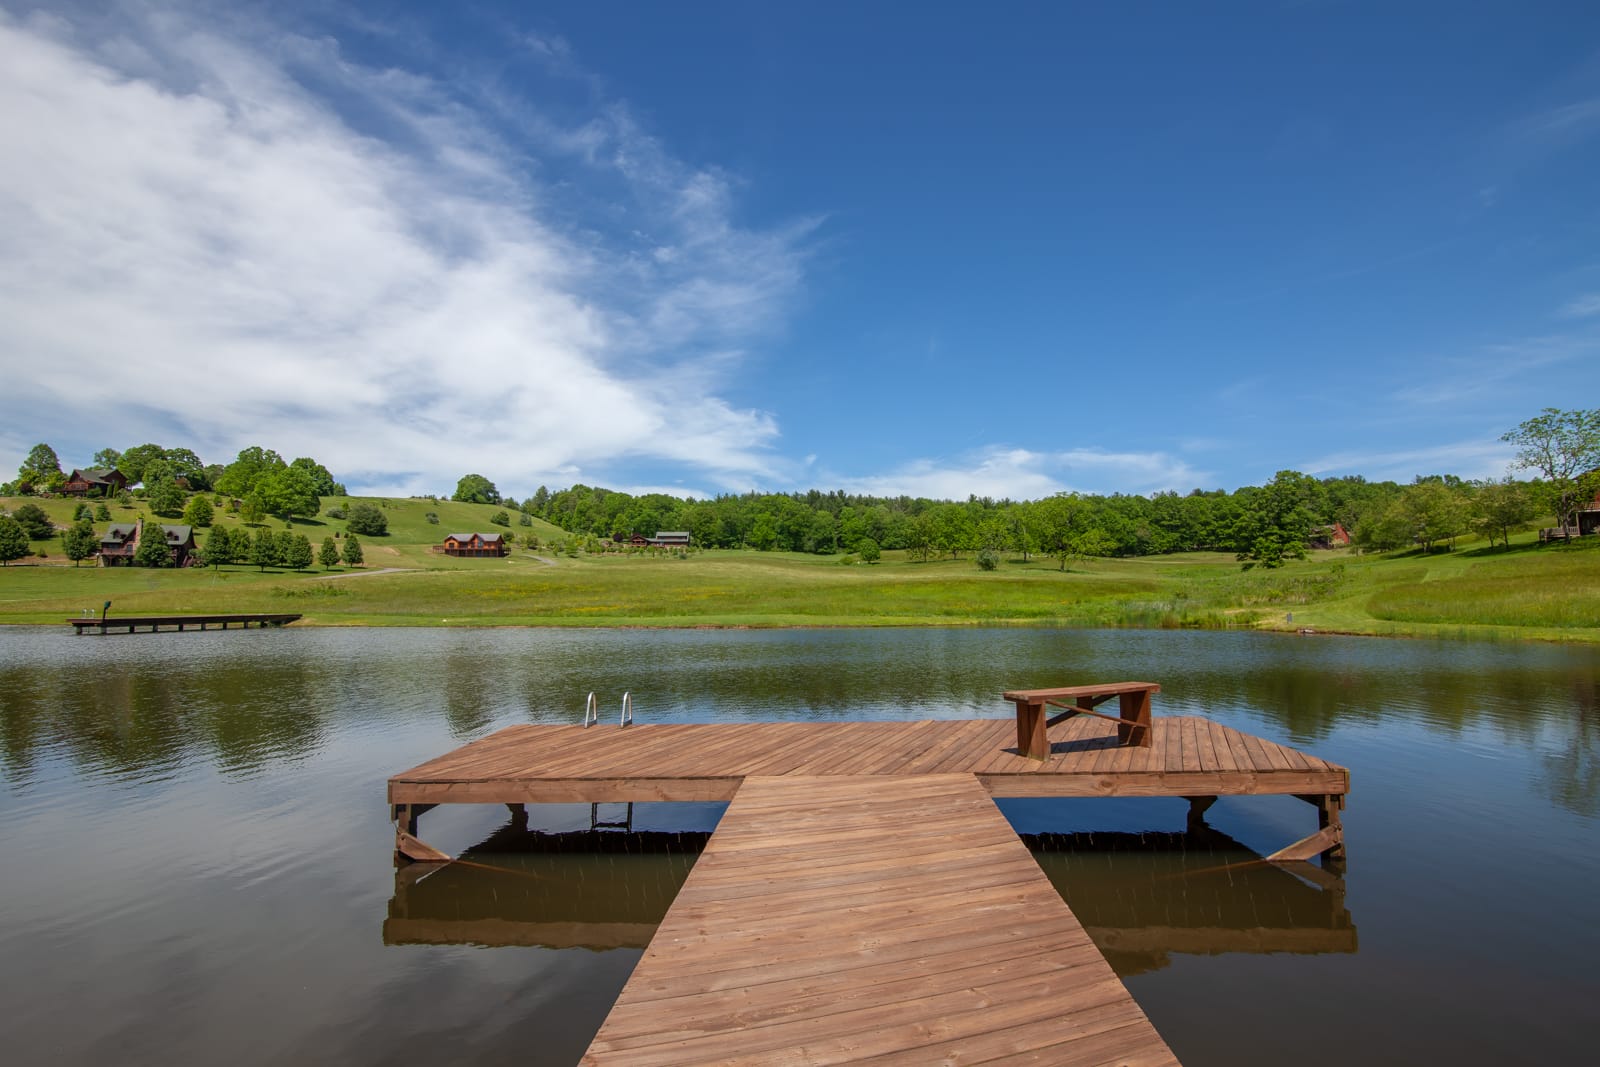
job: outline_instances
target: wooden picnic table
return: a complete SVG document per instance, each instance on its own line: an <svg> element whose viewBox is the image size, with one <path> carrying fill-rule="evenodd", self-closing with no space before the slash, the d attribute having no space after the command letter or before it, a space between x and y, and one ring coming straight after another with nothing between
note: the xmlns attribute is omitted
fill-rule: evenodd
<svg viewBox="0 0 1600 1067"><path fill-rule="evenodd" d="M1050 751L1047 728L1075 715L1084 714L1109 719L1118 723L1118 744L1147 748L1151 742L1151 712L1152 694L1160 691L1160 684L1135 681L1005 692L1002 696L1016 705L1018 750L1021 755L1040 760L1049 759ZM1094 709L1114 697L1119 699L1120 716L1113 716ZM1046 716L1046 706L1063 708L1059 714Z"/></svg>

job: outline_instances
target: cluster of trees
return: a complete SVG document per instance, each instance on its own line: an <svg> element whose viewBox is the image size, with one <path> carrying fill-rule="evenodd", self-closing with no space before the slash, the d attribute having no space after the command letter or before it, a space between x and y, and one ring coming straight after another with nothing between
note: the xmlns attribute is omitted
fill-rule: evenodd
<svg viewBox="0 0 1600 1067"><path fill-rule="evenodd" d="M257 446L246 447L228 464L205 464L192 450L147 443L124 450L105 448L96 453L90 467L120 470L130 484L139 484L154 514L169 518L183 517L190 525L209 526L211 503L195 504L196 494L213 492L239 498L241 514L249 523L271 514L287 519L317 515L322 497L345 495L346 491L322 464L307 456L286 462L275 451ZM53 447L42 442L29 451L14 482L0 485L0 493L21 495L60 492L66 480Z"/></svg>
<svg viewBox="0 0 1600 1067"><path fill-rule="evenodd" d="M200 552L200 560L203 565L218 567L227 564L257 565L262 570L270 566L304 571L316 562L329 569L340 564L354 566L363 563L363 550L359 539L354 533L344 538L342 550L333 536L325 537L318 549L314 550L308 536L289 530L275 532L264 527L256 529L253 534L245 530L216 526L211 529Z"/></svg>
<svg viewBox="0 0 1600 1067"><path fill-rule="evenodd" d="M1555 514L1568 524L1577 504L1600 489L1600 411L1546 411L1503 436L1518 446L1517 465L1540 475L1529 483L1506 479L1469 482L1450 475L1423 476L1408 485L1353 476L1319 479L1288 469L1261 486L1154 496L1062 494L1029 503L973 497L962 503L907 497L883 498L843 493L745 494L698 501L654 493L639 496L580 484L552 493L543 486L519 507L574 534L617 538L669 529L688 529L698 546L823 553L846 551L875 557L881 549L902 549L918 560L972 555L992 562L995 553L1046 554L1061 561L1090 556L1133 556L1202 550L1233 552L1247 566L1274 566L1303 555L1316 536L1338 523L1358 547L1378 552L1414 546L1427 550L1473 531L1503 543L1541 514Z"/></svg>

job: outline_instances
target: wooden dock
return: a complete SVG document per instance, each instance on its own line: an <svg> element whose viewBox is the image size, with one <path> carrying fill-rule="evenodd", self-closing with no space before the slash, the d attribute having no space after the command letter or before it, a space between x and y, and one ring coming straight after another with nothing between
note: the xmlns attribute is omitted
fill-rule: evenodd
<svg viewBox="0 0 1600 1067"><path fill-rule="evenodd" d="M246 629L252 627L283 626L298 620L303 616L298 613L256 613L248 614L142 616L122 616L107 618L82 617L66 619L78 636L87 632L97 634L174 631L181 632L188 629L206 630L214 627L225 630L235 627Z"/></svg>
<svg viewBox="0 0 1600 1067"><path fill-rule="evenodd" d="M1221 795L1292 794L1317 807L1318 831L1271 857L1288 861L1343 854L1340 814L1350 781L1346 768L1198 717L1156 717L1131 746L1126 724L1082 714L1037 729L1020 718L899 722L782 722L510 727L389 779L388 794L397 827L397 857L436 862L450 859L417 839L418 817L436 804L679 801L729 801L727 810L591 1047L585 1063L606 1064L988 1062L1172 1064L1177 1062L990 797L1187 797L1192 823Z"/></svg>

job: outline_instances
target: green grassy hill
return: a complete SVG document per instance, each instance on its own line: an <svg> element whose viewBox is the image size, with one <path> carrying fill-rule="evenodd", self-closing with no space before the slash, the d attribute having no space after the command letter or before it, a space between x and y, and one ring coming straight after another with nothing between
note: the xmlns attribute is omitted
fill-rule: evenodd
<svg viewBox="0 0 1600 1067"><path fill-rule="evenodd" d="M388 537L363 537L364 568L294 572L243 565L201 570L72 567L56 539L34 546L48 554L0 569L0 623L56 623L111 598L118 613L298 611L312 624L339 625L793 626L800 625L1045 625L1251 628L1426 636L1491 636L1578 641L1600 641L1600 540L1540 546L1531 532L1514 538L1510 551L1464 540L1454 552L1359 556L1346 551L1321 552L1274 570L1242 571L1230 555L1205 553L1075 562L1064 571L1051 559L1006 560L993 572L979 571L971 558L913 563L894 551L872 566L841 557L731 550L670 554L571 556L519 548L506 559L452 559L430 550L450 532L533 532L544 542L566 535L542 520L507 530L489 524L498 507L429 500L357 498L381 507L390 524ZM345 532L346 522L325 513L353 500L329 499L322 516L293 523L314 542ZM114 522L156 521L141 504L111 507ZM73 501L37 501L60 526L70 522ZM218 522L238 526L237 516L220 515ZM7 510L26 501L0 498Z"/></svg>

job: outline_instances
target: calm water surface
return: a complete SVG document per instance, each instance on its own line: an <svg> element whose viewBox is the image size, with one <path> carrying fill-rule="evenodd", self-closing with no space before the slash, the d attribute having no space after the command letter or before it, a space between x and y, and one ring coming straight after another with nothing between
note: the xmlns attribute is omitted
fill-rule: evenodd
<svg viewBox="0 0 1600 1067"><path fill-rule="evenodd" d="M1138 676L1163 683L1155 711L1199 713L1350 766L1346 877L1315 886L1252 860L1314 829L1313 809L1290 798L1225 798L1209 811L1209 832L1185 836L1182 800L1007 801L1002 807L1185 1064L1299 1063L1597 1062L1590 1025L1600 994L1600 831L1600 651L1583 648L1170 632L995 630L765 632L310 630L77 638L56 631L0 629L0 985L6 999L8 1064L349 1062L576 1063L721 811L717 805L640 805L633 836L612 835L604 852L541 835L539 852L498 807L439 808L422 820L426 839L472 861L415 883L392 870L384 784L389 775L513 722L576 722L591 688L611 712L630 688L641 721L1010 716L1002 690ZM536 807L534 830L588 831L589 807Z"/></svg>

